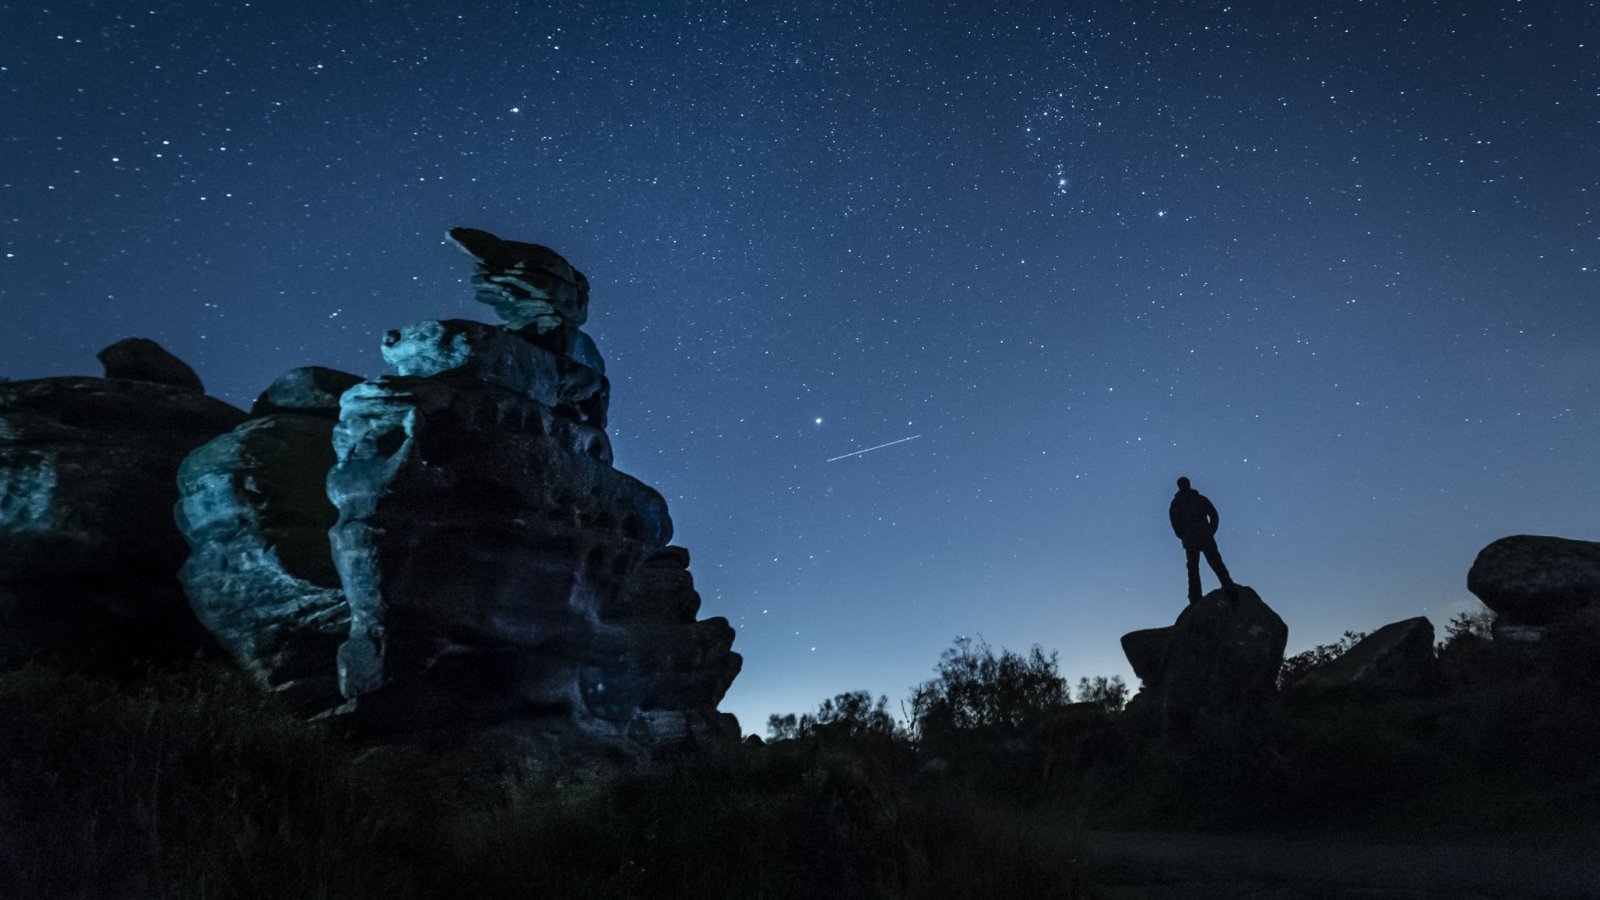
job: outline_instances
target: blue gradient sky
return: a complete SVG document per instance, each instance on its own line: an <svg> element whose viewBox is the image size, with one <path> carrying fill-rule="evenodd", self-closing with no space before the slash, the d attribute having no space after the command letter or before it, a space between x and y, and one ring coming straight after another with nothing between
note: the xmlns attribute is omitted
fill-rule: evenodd
<svg viewBox="0 0 1600 900"><path fill-rule="evenodd" d="M4 7L0 63L0 302L9 332L0 373L15 378L98 371L93 352L125 335L152 336L195 366L213 393L242 406L284 369L315 363L376 376L383 330L428 318L493 316L469 299L469 259L441 241L446 227L463 224L554 246L593 280L591 333L609 363L617 464L667 496L709 614L733 620L746 668L724 704L749 730L850 688L903 697L957 634L1059 650L1066 675L1130 674L1116 641L1124 631L1170 623L1184 603L1183 556L1164 519L1174 477L1185 472L1221 509L1224 559L1289 622L1291 651L1416 614L1442 623L1475 605L1464 584L1474 553L1497 536L1525 532L1599 539L1600 11L1594 2L1062 3L121 3L72 1ZM830 457L915 435L920 438L832 463Z"/></svg>

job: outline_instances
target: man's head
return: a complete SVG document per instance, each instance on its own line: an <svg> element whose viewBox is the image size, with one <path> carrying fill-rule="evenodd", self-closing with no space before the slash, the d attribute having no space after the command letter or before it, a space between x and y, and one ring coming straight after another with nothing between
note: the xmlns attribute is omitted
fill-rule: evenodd
<svg viewBox="0 0 1600 900"><path fill-rule="evenodd" d="M1186 476L1179 476L1176 481L1177 487L1181 490L1190 490L1190 479Z"/></svg>

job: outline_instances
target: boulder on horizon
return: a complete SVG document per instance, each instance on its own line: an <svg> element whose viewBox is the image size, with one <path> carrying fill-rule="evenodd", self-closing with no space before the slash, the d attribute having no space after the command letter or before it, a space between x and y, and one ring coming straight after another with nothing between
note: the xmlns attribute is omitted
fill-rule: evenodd
<svg viewBox="0 0 1600 900"><path fill-rule="evenodd" d="M1425 617L1416 617L1383 626L1358 642L1333 662L1312 670L1290 687L1296 693L1309 696L1356 692L1394 694L1414 694L1426 689L1433 675L1435 663L1433 624Z"/></svg>
<svg viewBox="0 0 1600 900"><path fill-rule="evenodd" d="M204 384L191 367L156 342L146 338L129 337L101 349L96 355L104 367L104 377L108 379L129 380L167 385L204 394Z"/></svg>
<svg viewBox="0 0 1600 900"><path fill-rule="evenodd" d="M1600 543L1546 536L1516 535L1495 540L1478 554L1468 574L1467 588L1498 616L1500 626L1516 629L1539 629L1566 618L1589 606L1600 604Z"/></svg>

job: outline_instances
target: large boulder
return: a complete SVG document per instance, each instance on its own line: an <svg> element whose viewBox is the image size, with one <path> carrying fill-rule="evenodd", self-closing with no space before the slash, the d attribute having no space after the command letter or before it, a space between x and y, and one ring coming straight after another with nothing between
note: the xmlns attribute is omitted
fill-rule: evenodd
<svg viewBox="0 0 1600 900"><path fill-rule="evenodd" d="M63 377L0 383L0 635L0 665L43 655L91 666L118 667L140 659L166 660L191 655L204 639L175 578L188 550L172 518L178 465L191 450L244 420L244 412L192 389L135 378Z"/></svg>
<svg viewBox="0 0 1600 900"><path fill-rule="evenodd" d="M1312 670L1290 687L1296 693L1306 695L1361 693L1413 694L1426 689L1433 674L1435 662L1433 624L1425 617L1417 617L1386 625L1364 638L1331 663Z"/></svg>
<svg viewBox="0 0 1600 900"><path fill-rule="evenodd" d="M1287 639L1287 628L1281 618L1249 587L1236 584L1231 595L1221 588L1188 605L1170 629L1153 676L1145 679L1136 707L1158 717L1169 734L1180 737L1192 733L1197 719L1203 715L1249 713L1272 698ZM1150 672L1149 651L1157 641L1134 640L1133 645L1140 650L1137 666Z"/></svg>
<svg viewBox="0 0 1600 900"><path fill-rule="evenodd" d="M1515 627L1538 627L1547 626L1569 617L1587 607L1600 604L1600 543L1543 536L1516 535L1497 540L1480 551L1468 574L1467 588L1497 614L1501 625Z"/></svg>
<svg viewBox="0 0 1600 900"><path fill-rule="evenodd" d="M203 383L191 367L152 340L144 338L126 338L102 349L96 356L102 363L106 379L131 380L172 386L198 393L204 393Z"/></svg>
<svg viewBox="0 0 1600 900"><path fill-rule="evenodd" d="M185 459L179 473L178 523L192 550L179 575L197 618L245 670L297 710L315 714L343 703L337 681L336 652L349 632L349 612L332 558L328 534L338 514L325 492L326 476L334 461L332 419L316 414L278 413L251 420L199 447Z"/></svg>
<svg viewBox="0 0 1600 900"><path fill-rule="evenodd" d="M539 713L568 718L585 710L579 678L596 635L600 609L614 603L643 559L668 541L672 530L665 503L656 491L612 468L605 434L512 391L458 379L397 376L362 384L346 392L335 440L337 462L328 477L328 492L341 515L331 533L335 560L352 612L352 634L339 653L341 687L361 725L379 730L410 728L428 722Z"/></svg>

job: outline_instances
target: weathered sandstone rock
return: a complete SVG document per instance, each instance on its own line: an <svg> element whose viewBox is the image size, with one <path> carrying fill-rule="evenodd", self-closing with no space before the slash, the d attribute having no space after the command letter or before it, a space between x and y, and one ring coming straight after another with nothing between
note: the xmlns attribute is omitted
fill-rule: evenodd
<svg viewBox="0 0 1600 900"><path fill-rule="evenodd" d="M578 330L563 333L576 343L555 353L505 329L473 321L455 319L424 322L386 333L383 343L383 356L399 375L428 376L448 373L502 387L526 396L577 421L604 429L610 394L601 360L591 341Z"/></svg>
<svg viewBox="0 0 1600 900"><path fill-rule="evenodd" d="M188 452L244 420L244 412L190 389L143 380L69 377L0 383L0 587L9 599L0 604L0 631L6 631L4 663L44 653L93 665L116 665L139 658L170 659L192 654L203 638L175 578L188 550L170 514L177 497L176 470Z"/></svg>
<svg viewBox="0 0 1600 900"><path fill-rule="evenodd" d="M349 631L350 614L333 564L328 533L338 514L324 491L327 474L334 461L332 438L334 421L318 414L279 413L252 419L192 452L179 470L178 524L193 549L180 574L184 589L199 620L243 668L297 710L322 713L343 703L337 683L336 653Z"/></svg>
<svg viewBox="0 0 1600 900"><path fill-rule="evenodd" d="M418 717L483 718L538 711L567 716L584 712L579 676L597 629L599 609L625 588L638 563L670 538L671 522L659 493L610 467L610 450L603 432L555 414L552 409L508 390L454 379L398 376L365 383L346 393L334 443L338 461L328 478L328 492L341 514L332 532L334 556L352 610L352 634L339 653L341 686L369 727L405 728Z"/></svg>
<svg viewBox="0 0 1600 900"><path fill-rule="evenodd" d="M458 227L450 230L449 237L459 246L478 260L477 271L472 280L477 292L477 299L492 306L511 330L531 327L541 334L564 323L580 326L586 322L589 286L588 279L556 252L542 245L504 240L486 231Z"/></svg>

